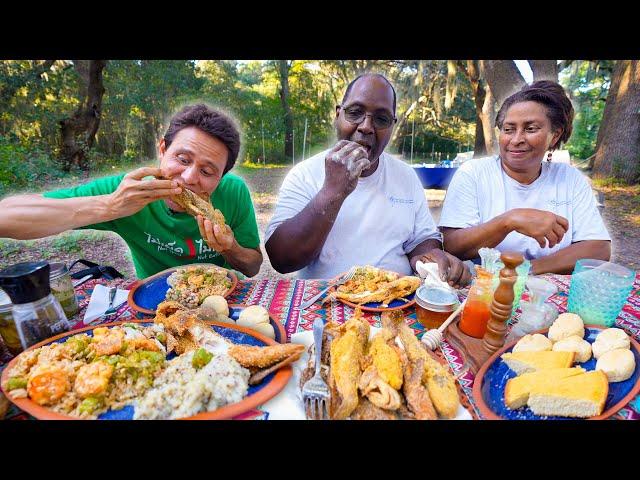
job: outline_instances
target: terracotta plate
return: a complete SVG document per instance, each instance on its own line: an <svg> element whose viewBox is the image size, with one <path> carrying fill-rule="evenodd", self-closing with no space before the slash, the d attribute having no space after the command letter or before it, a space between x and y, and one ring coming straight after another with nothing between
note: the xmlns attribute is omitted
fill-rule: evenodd
<svg viewBox="0 0 640 480"><path fill-rule="evenodd" d="M251 410L263 404L281 391L286 385L292 375L292 369L290 364L267 376L260 384L249 387L247 396L239 402L224 406L214 411L202 413L186 418L207 420L218 419L229 419ZM234 343L258 346L273 345L278 343L251 329L226 323L214 322L208 322L215 331ZM10 394L6 393L7 398L21 409L38 419L47 420L75 420L74 417L57 413L35 403L28 398L12 399ZM31 350L55 342L62 342L71 336L85 332L91 335L95 328L104 327L111 327L125 323L138 323L144 325L151 325L151 322L138 321L134 322L118 322L74 330L51 338L35 345L27 350ZM134 412L134 408L131 404L119 410L110 410L100 415L98 420L132 420ZM3 371L0 384L5 385L9 377L9 373L19 356L11 361ZM173 358L175 354L171 354L166 358Z"/></svg>
<svg viewBox="0 0 640 480"><path fill-rule="evenodd" d="M504 390L508 380L516 376L499 357L504 353L509 352L518 341L514 341L499 350L486 361L476 375L473 388L473 397L483 416L488 419L535 420L548 419L552 420L575 419L566 417L546 417L536 415L526 406L516 410L507 409L504 400ZM640 344L631 337L631 350L635 356L636 368L633 375L625 381L609 383L609 390L603 413L597 416L588 418L591 420L600 420L610 417L632 400L640 391ZM585 338L589 343L593 343L597 335L607 327L596 325L585 325ZM580 366L588 371L595 370L596 359L592 358L586 362L573 366ZM548 328L535 333L548 334Z"/></svg>
<svg viewBox="0 0 640 480"><path fill-rule="evenodd" d="M128 304L134 310L143 314L154 316L157 305L165 300L166 294L170 287L167 282L167 278L178 269L190 266L219 267L213 264L188 264L178 267L174 267L160 272L145 279L135 282L130 289L128 297ZM228 297L234 290L238 282L236 275L231 271L227 270L227 276L232 283L231 287L222 297Z"/></svg>

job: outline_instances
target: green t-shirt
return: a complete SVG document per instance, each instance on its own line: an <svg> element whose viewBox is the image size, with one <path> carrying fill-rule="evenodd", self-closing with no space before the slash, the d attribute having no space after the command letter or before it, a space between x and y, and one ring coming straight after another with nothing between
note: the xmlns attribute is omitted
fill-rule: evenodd
<svg viewBox="0 0 640 480"><path fill-rule="evenodd" d="M150 203L134 215L106 222L84 226L80 228L113 231L120 235L126 242L130 249L138 278L144 278L171 267L192 263L211 263L228 268L232 268L224 259L222 255L209 247L200 234L196 219L185 213L171 212L163 199ZM238 243L245 248L258 248L260 241L255 214L248 187L240 177L227 172L211 196L212 204L222 212ZM44 193L44 197L61 199L109 194L115 191L125 175L100 178L81 186Z"/></svg>

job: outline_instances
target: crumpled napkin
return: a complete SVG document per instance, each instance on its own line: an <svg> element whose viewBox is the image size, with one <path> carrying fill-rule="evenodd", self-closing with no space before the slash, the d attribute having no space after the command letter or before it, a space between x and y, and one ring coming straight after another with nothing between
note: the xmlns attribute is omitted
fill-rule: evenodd
<svg viewBox="0 0 640 480"><path fill-rule="evenodd" d="M280 393L261 406L260 409L269 412L268 420L302 420L306 419L302 400L302 395L299 386L301 375L308 362L308 348L313 342L313 331L305 331L296 333L291 336L291 343L303 344L306 348L300 359L292 364L293 374L286 386ZM472 420L471 414L460 404L455 419L460 420ZM370 339L381 329L376 327L370 327Z"/></svg>
<svg viewBox="0 0 640 480"><path fill-rule="evenodd" d="M93 290L88 307L87 308L82 322L86 325L103 315L107 309L109 305L108 293L111 288L100 284L96 284ZM114 308L127 301L129 290L117 289L113 304Z"/></svg>
<svg viewBox="0 0 640 480"><path fill-rule="evenodd" d="M435 287L442 288L448 291L456 291L446 282L441 280L438 264L433 262L427 263L420 261L416 262L416 270L419 276L424 279L423 284L428 287Z"/></svg>

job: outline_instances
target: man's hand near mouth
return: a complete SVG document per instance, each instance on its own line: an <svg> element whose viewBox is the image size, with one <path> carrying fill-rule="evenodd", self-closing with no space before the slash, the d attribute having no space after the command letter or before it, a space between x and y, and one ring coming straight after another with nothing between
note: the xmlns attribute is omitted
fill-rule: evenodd
<svg viewBox="0 0 640 480"><path fill-rule="evenodd" d="M370 166L367 149L358 143L346 140L340 140L327 154L325 161L325 179L323 188L330 197L344 199L356 188L358 180L363 170Z"/></svg>

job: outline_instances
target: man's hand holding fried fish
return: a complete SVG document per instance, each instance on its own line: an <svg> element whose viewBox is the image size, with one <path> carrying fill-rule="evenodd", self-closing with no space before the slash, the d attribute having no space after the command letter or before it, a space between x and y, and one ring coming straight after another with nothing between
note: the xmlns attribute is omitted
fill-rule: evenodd
<svg viewBox="0 0 640 480"><path fill-rule="evenodd" d="M232 230L229 226L225 224L222 226L218 224L214 224L209 220L198 214L196 218L202 238L204 239L210 248L222 254L232 249L235 242L235 238Z"/></svg>

